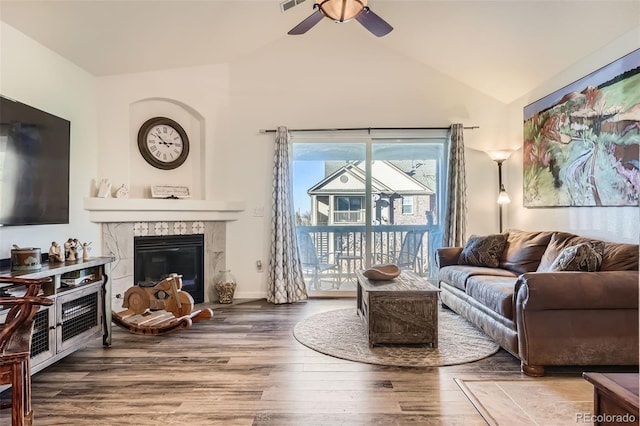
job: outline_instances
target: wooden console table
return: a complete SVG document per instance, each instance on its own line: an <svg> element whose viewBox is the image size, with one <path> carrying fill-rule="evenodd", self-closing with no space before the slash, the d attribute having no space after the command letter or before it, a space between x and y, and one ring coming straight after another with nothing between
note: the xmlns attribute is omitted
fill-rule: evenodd
<svg viewBox="0 0 640 426"><path fill-rule="evenodd" d="M102 337L104 346L111 346L111 264L115 259L109 256L91 258L86 261L69 261L58 264L43 263L42 269L31 271L20 271L0 270L0 276L18 277L31 279L51 277L52 282L43 286L41 295L54 301L53 305L41 309L36 313L31 345L31 374L38 371L81 348L94 339ZM20 288L12 288L8 285L0 285L12 295L19 296ZM8 310L0 310L0 317L7 314Z"/></svg>
<svg viewBox="0 0 640 426"><path fill-rule="evenodd" d="M397 344L408 345L427 344L437 348L438 340L438 294L440 290L431 284L424 278L410 271L403 271L396 279L385 281L376 281L370 280L363 275L363 270L356 271L357 279L357 309L359 316L363 319L368 334L369 346L372 347L377 344Z"/></svg>
<svg viewBox="0 0 640 426"><path fill-rule="evenodd" d="M633 424L638 425L639 415L639 373L584 373L583 377L588 381L594 385L594 424L598 425L627 424Z"/></svg>

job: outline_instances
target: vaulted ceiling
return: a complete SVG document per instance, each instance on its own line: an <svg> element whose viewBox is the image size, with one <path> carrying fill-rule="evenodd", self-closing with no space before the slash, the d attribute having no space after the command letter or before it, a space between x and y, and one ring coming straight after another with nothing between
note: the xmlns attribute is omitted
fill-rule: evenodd
<svg viewBox="0 0 640 426"><path fill-rule="evenodd" d="M286 32L313 12L313 0L307 0L283 13L278 0L254 0L156 1L86 0L60 1L0 0L0 19L96 76L232 62L284 37L301 37L311 50L331 32L333 43L339 35L339 43L363 42L363 37L349 37L356 31L367 31L355 21L337 25L326 18L305 35L289 36ZM395 28L390 34L380 39L369 34L366 43L377 43L380 49L393 49L505 103L513 101L582 58L640 26L640 1L596 0L509 0L493 1L369 0L369 7Z"/></svg>

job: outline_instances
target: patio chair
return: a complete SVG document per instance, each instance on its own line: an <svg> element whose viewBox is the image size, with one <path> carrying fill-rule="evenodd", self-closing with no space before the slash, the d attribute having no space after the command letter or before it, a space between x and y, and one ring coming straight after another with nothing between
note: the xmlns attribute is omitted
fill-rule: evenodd
<svg viewBox="0 0 640 426"><path fill-rule="evenodd" d="M304 231L299 231L297 234L298 249L301 263L303 270L310 271L312 279L309 287L320 291L320 283L321 275L334 270L337 272L338 264L328 262L329 258L329 254L320 257L318 256L316 247L309 233Z"/></svg>
<svg viewBox="0 0 640 426"><path fill-rule="evenodd" d="M374 254L374 259L378 260L384 263L393 263L402 269L416 270L417 272L421 273L423 268L423 260L419 255L422 247L423 239L426 230L409 230L404 237L399 252L395 253L381 254Z"/></svg>

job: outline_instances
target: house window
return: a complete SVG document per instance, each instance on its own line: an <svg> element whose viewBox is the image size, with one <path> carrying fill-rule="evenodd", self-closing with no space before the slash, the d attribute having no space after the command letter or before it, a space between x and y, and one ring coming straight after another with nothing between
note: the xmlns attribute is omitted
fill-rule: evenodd
<svg viewBox="0 0 640 426"><path fill-rule="evenodd" d="M349 196L335 196L334 223L364 223L363 201L363 197Z"/></svg>
<svg viewBox="0 0 640 426"><path fill-rule="evenodd" d="M402 199L402 213L405 214L413 214L413 197L411 196L404 196Z"/></svg>

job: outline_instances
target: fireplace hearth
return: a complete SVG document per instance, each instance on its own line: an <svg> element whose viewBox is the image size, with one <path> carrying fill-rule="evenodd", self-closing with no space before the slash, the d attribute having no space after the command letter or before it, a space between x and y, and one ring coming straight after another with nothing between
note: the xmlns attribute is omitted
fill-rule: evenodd
<svg viewBox="0 0 640 426"><path fill-rule="evenodd" d="M183 290L189 293L196 303L204 303L204 236L200 234L187 235L143 236L134 237L134 281L137 286L143 283L156 282L160 281L172 273L176 273L182 276Z"/></svg>

